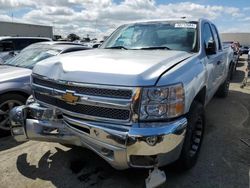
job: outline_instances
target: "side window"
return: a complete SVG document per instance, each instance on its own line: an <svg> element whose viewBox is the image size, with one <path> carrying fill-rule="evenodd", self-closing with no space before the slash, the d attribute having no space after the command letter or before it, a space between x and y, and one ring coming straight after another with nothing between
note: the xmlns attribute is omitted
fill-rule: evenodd
<svg viewBox="0 0 250 188"><path fill-rule="evenodd" d="M217 45L217 50L221 50L222 49L221 44L221 43L218 32L215 26L213 24L212 26L212 30L215 37L216 47Z"/></svg>
<svg viewBox="0 0 250 188"><path fill-rule="evenodd" d="M31 39L33 40L29 43L31 44L39 42L46 42L50 40L44 39Z"/></svg>
<svg viewBox="0 0 250 188"><path fill-rule="evenodd" d="M205 47L207 47L209 42L210 41L214 40L214 38L212 32L212 31L209 24L207 23L205 23L204 26L203 35Z"/></svg>
<svg viewBox="0 0 250 188"><path fill-rule="evenodd" d="M19 47L19 44L18 39L12 39L13 44L14 46L14 50L17 51Z"/></svg>
<svg viewBox="0 0 250 188"><path fill-rule="evenodd" d="M30 45L30 43L31 43L29 39L13 39L13 41L15 48L16 51L19 51Z"/></svg>
<svg viewBox="0 0 250 188"><path fill-rule="evenodd" d="M7 52L15 50L14 49L13 42L11 41L6 41L8 40L4 41L0 41L0 52Z"/></svg>
<svg viewBox="0 0 250 188"><path fill-rule="evenodd" d="M49 41L45 39L41 39L25 38L19 38L17 39L12 39L14 44L15 50L18 51L19 51L34 43L46 41Z"/></svg>

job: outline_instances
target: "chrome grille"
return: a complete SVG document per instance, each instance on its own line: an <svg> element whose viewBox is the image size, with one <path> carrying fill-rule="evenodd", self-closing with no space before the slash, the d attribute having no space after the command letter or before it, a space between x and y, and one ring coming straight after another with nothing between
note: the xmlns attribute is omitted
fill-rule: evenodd
<svg viewBox="0 0 250 188"><path fill-rule="evenodd" d="M57 83L53 81L49 80L45 80L34 76L33 77L32 79L35 84L51 88L65 91L68 90L74 91L79 94L94 96L98 96L105 97L121 99L130 99L132 96L132 91L128 89L129 90L123 89L110 89L104 88L88 87L62 84L63 83Z"/></svg>
<svg viewBox="0 0 250 188"><path fill-rule="evenodd" d="M57 98L46 95L40 93L34 92L34 95L36 99L47 104L55 106L64 110L65 110L76 113L90 116L97 117L112 119L117 120L129 120L130 116L130 110L128 109L121 109L109 108L97 106L93 106L82 104L77 104L73 105L63 101L64 100L57 99Z"/></svg>

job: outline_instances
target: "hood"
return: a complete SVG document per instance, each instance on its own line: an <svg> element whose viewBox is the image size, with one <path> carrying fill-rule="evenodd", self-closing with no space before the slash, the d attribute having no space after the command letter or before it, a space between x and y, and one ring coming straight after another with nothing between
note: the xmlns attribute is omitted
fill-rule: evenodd
<svg viewBox="0 0 250 188"><path fill-rule="evenodd" d="M34 68L32 73L45 76L51 79L85 83L94 84L116 85L123 86L151 86L156 84L156 82L161 74L179 62L193 55L182 51L160 50L129 50L107 49L94 49L96 50L91 50L76 52L50 58L39 63Z"/></svg>
<svg viewBox="0 0 250 188"><path fill-rule="evenodd" d="M5 65L0 65L0 83L3 82L10 80L17 79L22 77L26 77L31 75L32 70L24 68L17 67Z"/></svg>

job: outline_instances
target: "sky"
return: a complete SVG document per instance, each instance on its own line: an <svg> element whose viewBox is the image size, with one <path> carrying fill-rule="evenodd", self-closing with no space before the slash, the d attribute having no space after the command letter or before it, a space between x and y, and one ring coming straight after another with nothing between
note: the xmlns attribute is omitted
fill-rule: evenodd
<svg viewBox="0 0 250 188"><path fill-rule="evenodd" d="M104 35L108 35L121 24L128 23L132 21L145 20L179 18L184 16L191 19L201 18L205 18L209 19L215 23L221 33L230 32L250 32L250 0L195 0L191 1L171 0L0 0L0 21L9 21L20 22L53 26L54 34L59 34L63 36L66 36L71 33L75 33L81 37L86 37L88 33L92 37L96 37L100 38Z"/></svg>

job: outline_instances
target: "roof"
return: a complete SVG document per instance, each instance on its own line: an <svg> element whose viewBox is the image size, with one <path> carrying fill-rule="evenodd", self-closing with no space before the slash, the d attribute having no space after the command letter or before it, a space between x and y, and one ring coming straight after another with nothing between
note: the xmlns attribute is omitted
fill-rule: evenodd
<svg viewBox="0 0 250 188"><path fill-rule="evenodd" d="M51 38L41 37L18 37L4 36L0 36L0 40L7 39L44 39L47 40L45 39L49 40L53 40Z"/></svg>
<svg viewBox="0 0 250 188"><path fill-rule="evenodd" d="M41 42L41 43L49 45L75 45L82 46L82 44L78 43L76 43L68 41L50 41L46 42Z"/></svg>
<svg viewBox="0 0 250 188"><path fill-rule="evenodd" d="M127 22L127 24L132 24L141 23L156 22L162 22L175 21L182 22L180 21L193 22L191 21L196 22L198 22L203 18L199 19L201 18L197 19L181 18L170 18L168 19L160 19L144 20L140 20L131 22Z"/></svg>
<svg viewBox="0 0 250 188"><path fill-rule="evenodd" d="M31 48L45 48L47 47L51 49L57 49L62 51L67 49L74 48L85 49L89 49L81 45L72 43L66 44L58 42L38 42L40 43L36 43L29 45L31 46L26 47L26 49Z"/></svg>

